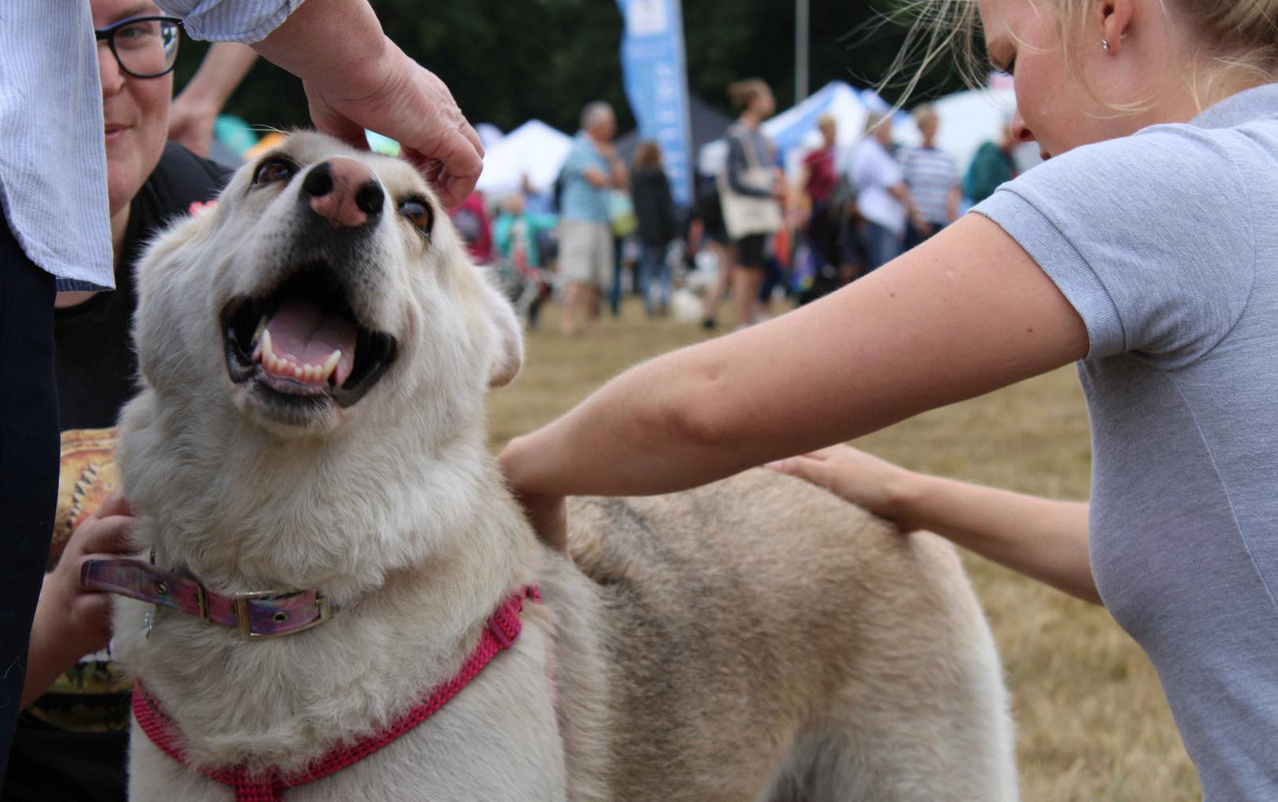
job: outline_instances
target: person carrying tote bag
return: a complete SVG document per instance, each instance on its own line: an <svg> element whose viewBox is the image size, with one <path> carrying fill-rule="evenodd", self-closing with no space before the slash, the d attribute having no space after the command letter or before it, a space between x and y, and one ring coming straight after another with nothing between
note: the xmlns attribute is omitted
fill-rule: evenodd
<svg viewBox="0 0 1278 802"><path fill-rule="evenodd" d="M781 203L774 194L781 185L776 171L768 167L770 146L759 130L760 123L775 111L775 102L771 91L761 79L750 79L730 85L728 94L741 116L726 132L729 151L726 167L719 175L720 196L725 226L734 246L735 264L732 275L732 288L736 325L742 327L754 322L754 304L763 278L765 239L778 230L782 223Z"/></svg>
<svg viewBox="0 0 1278 802"><path fill-rule="evenodd" d="M780 228L782 220L780 204L774 195L775 171L763 165L754 140L762 137L738 124L729 127L726 137L731 151L739 148L744 154L748 166L736 174L734 182L730 176L731 166L727 165L718 177L723 216L730 238L735 241L751 235L765 235L773 233ZM742 192L733 187L734 183L748 190L757 190L758 194Z"/></svg>

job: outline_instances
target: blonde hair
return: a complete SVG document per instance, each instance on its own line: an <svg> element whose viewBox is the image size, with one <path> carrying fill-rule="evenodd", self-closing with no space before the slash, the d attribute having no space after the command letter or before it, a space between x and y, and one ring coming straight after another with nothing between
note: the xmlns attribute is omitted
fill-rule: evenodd
<svg viewBox="0 0 1278 802"><path fill-rule="evenodd" d="M1278 77L1278 0L1160 0L1167 13L1177 15L1187 30L1197 32L1203 53L1220 66L1218 77L1243 71L1259 82L1268 82ZM885 85L898 75L912 73L905 83L904 96L911 94L923 76L948 53L954 56L966 81L975 88L985 84L983 76L988 64L978 43L981 36L977 0L906 0L901 14L912 19L905 42L889 70ZM1068 57L1076 64L1077 54L1070 49L1071 27L1083 28L1085 13L1096 0L1026 0L1036 4L1043 2L1056 6L1061 22L1061 37Z"/></svg>
<svg viewBox="0 0 1278 802"><path fill-rule="evenodd" d="M739 112L744 111L755 98L769 91L768 85L761 78L750 78L730 84L727 89L729 99L734 109Z"/></svg>

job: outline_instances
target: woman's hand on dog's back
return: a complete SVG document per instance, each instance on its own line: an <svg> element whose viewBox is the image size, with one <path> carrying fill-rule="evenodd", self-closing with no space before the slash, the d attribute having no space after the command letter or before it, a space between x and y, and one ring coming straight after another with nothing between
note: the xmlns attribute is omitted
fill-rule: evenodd
<svg viewBox="0 0 1278 802"><path fill-rule="evenodd" d="M523 488L518 470L520 459L518 455L519 438L515 438L498 457L499 464L517 500L522 506L525 516L540 539L547 545L568 555L566 499L562 496L541 494L529 491Z"/></svg>

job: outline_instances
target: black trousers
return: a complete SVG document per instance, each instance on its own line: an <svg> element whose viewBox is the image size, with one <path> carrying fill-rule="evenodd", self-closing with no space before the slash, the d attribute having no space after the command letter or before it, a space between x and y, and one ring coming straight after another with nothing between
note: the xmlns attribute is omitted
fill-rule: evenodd
<svg viewBox="0 0 1278 802"><path fill-rule="evenodd" d="M0 214L0 781L4 773L23 686L30 630L50 544L58 481L59 442L57 394L54 376L53 307L56 286L52 276L35 266L25 255Z"/></svg>

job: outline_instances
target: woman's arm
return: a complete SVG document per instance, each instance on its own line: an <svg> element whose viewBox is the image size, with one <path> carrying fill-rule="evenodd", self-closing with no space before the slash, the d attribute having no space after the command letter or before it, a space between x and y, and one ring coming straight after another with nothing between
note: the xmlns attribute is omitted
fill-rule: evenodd
<svg viewBox="0 0 1278 802"><path fill-rule="evenodd" d="M764 324L656 358L618 376L557 421L511 442L500 458L513 488L536 506L548 507L554 497L579 494L632 495L672 492L709 482L769 461L851 439L933 408L976 396L1080 359L1089 349L1083 321L1057 288L1019 245L987 218L972 214L880 270L819 301ZM542 532L553 543L557 534Z"/></svg>
<svg viewBox="0 0 1278 802"><path fill-rule="evenodd" d="M258 56L250 46L232 42L218 42L211 45L196 73L173 101L170 113L169 139L178 142L202 157L209 156L215 119L231 95L247 74Z"/></svg>
<svg viewBox="0 0 1278 802"><path fill-rule="evenodd" d="M1086 601L1101 603L1090 568L1088 549L1088 507L1087 503L1052 500L912 472L843 444L768 465L778 471L803 478L897 524L905 531L930 530L969 550Z"/></svg>

